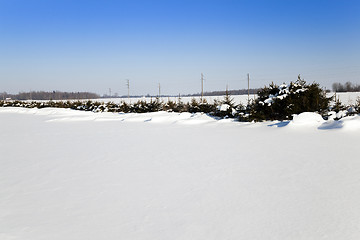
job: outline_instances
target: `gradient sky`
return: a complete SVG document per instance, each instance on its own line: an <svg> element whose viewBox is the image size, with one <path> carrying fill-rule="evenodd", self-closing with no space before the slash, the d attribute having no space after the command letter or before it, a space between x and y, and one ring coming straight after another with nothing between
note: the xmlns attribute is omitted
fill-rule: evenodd
<svg viewBox="0 0 360 240"><path fill-rule="evenodd" d="M89 91L101 94L108 93L109 88L121 95L127 94L126 79L130 79L131 95L157 94L157 85L161 82L162 94L194 93L200 91L200 73L204 73L206 91L230 89L240 89L247 88L246 74L250 73L252 87L262 87L274 81L279 84L295 80L300 73L307 82L315 81L330 89L332 83L349 81L360 84L360 0L229 0L207 1L187 0L170 0L166 1L148 0L0 0L0 92L14 93L33 90Z"/></svg>

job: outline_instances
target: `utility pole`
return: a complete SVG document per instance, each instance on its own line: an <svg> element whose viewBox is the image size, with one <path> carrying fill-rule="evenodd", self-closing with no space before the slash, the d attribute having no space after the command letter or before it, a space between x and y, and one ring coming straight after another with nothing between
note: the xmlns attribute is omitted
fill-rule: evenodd
<svg viewBox="0 0 360 240"><path fill-rule="evenodd" d="M201 102L203 99L203 84L204 78L203 77L203 73L201 73Z"/></svg>
<svg viewBox="0 0 360 240"><path fill-rule="evenodd" d="M249 99L250 94L250 90L249 92L250 86L250 77L248 72L247 76L248 82L248 105L250 102L250 97Z"/></svg>
<svg viewBox="0 0 360 240"><path fill-rule="evenodd" d="M127 84L128 94L128 100L130 100L130 93L129 95L130 89L130 84L129 79L126 79L127 83L126 86Z"/></svg>
<svg viewBox="0 0 360 240"><path fill-rule="evenodd" d="M109 96L111 99L111 88L109 88Z"/></svg>
<svg viewBox="0 0 360 240"><path fill-rule="evenodd" d="M161 96L161 87L159 82L158 86L159 96L159 100Z"/></svg>

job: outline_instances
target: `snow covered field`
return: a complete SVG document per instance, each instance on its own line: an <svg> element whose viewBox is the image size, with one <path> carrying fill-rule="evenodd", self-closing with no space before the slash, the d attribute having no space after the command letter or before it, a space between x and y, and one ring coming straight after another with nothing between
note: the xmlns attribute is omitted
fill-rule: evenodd
<svg viewBox="0 0 360 240"><path fill-rule="evenodd" d="M203 114L177 113L119 114L83 112L66 109L42 109L0 108L0 240L60 240L177 239L187 240L200 239L258 240L321 239L360 239L360 169L359 152L360 116L347 117L339 121L324 121L316 114L304 113L287 122L240 123L229 120L216 120Z"/></svg>

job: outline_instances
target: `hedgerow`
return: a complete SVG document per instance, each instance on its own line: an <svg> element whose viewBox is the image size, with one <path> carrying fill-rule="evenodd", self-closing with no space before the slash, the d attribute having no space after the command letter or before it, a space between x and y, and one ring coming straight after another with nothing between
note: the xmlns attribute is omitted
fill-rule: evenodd
<svg viewBox="0 0 360 240"><path fill-rule="evenodd" d="M307 84L299 75L297 81L291 82L287 85L283 84L279 86L273 83L261 89L258 93L258 97L254 100L249 101L247 105L237 104L236 103L227 90L223 100L215 100L211 104L205 99L198 100L194 98L189 103L184 103L179 96L178 101L163 101L158 98L151 99L150 101L140 100L133 103L128 103L124 101L119 103L109 102L105 103L91 100L82 101L78 100L72 101L6 101L4 100L0 101L0 107L49 108L66 108L84 111L101 112L144 113L161 111L176 112L204 113L214 117L225 118L233 118L242 121L286 120L292 119L293 115L305 112L316 112L322 115L324 119L329 118L338 119L344 116L356 114L360 114L360 97L354 105L344 106L338 99L328 98L325 92L317 83Z"/></svg>

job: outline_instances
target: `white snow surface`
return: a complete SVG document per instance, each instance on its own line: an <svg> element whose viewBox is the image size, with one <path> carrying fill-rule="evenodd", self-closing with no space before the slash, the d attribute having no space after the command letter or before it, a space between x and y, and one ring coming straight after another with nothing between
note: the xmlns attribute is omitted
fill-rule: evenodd
<svg viewBox="0 0 360 240"><path fill-rule="evenodd" d="M323 118L319 114L311 112L305 112L298 115L294 115L291 124L295 124L297 125L302 124L313 125L318 126L320 122L321 123L325 122Z"/></svg>
<svg viewBox="0 0 360 240"><path fill-rule="evenodd" d="M230 107L230 105L226 104L222 104L216 108L220 111L227 111Z"/></svg>
<svg viewBox="0 0 360 240"><path fill-rule="evenodd" d="M360 92L345 92L341 93L336 93L336 98L340 100L344 105L350 105L355 104L357 99L360 98ZM131 99L123 98L113 98L97 99L93 99L93 101L108 102L112 102L119 103L123 101L129 103L129 102L134 103L140 100L150 102L152 99L153 101L157 98L141 97L143 98L129 98ZM231 95L231 96L236 104L240 103L246 105L248 101L248 95ZM224 96L206 96L202 98L208 102L213 104L214 100L220 101L224 100ZM178 97L161 97L160 99L165 102L170 101L178 102ZM181 97L181 101L186 103L190 101L195 98L198 101L200 101L200 97ZM281 93L288 93L288 85L281 85L282 88ZM331 97L335 96L335 92L327 93L327 97ZM251 101L257 97L257 95L252 94L249 96ZM281 95L276 97L283 99L286 95ZM299 89L300 92L304 90ZM271 100L273 98L276 96L272 96Z"/></svg>
<svg viewBox="0 0 360 240"><path fill-rule="evenodd" d="M325 95L328 97L334 97L336 94L336 99L340 100L342 104L347 105L351 105L355 104L358 98L360 98L360 92L346 92L338 93L330 92ZM139 101L144 101L148 102L157 100L155 97L140 97L138 98L108 98L88 99L84 99L79 101L88 101L88 100L107 103L108 102L120 103L122 102L131 103L135 103ZM246 105L249 99L251 101L257 98L257 94L251 94L248 100L248 95L231 95L231 97L234 101L235 104L240 104ZM214 103L215 100L219 102L224 101L224 96L204 96L203 99L210 103ZM201 101L201 97L197 96L195 97L181 97L181 101L184 103L188 103L195 99L198 101ZM160 100L164 102L172 101L176 102L180 101L178 97L161 97ZM284 88L280 91L283 93L288 93L287 85L280 85ZM287 95L281 95L276 97L283 99ZM40 102L46 102L50 100L34 100ZM78 99L73 99L72 101L78 101ZM272 96L270 99L274 98L276 96ZM33 100L25 100L28 101L35 101ZM59 101L58 99L53 101ZM272 103L272 101L268 100Z"/></svg>
<svg viewBox="0 0 360 240"><path fill-rule="evenodd" d="M42 109L0 108L0 240L65 240L171 239L180 240L207 239L251 240L326 239L360 239L360 169L359 152L360 116L345 117L339 121L321 121L318 114L304 112L289 122L240 123L229 120L216 120L204 114L175 113L121 114L84 112L65 109Z"/></svg>

